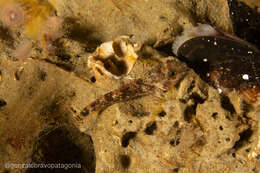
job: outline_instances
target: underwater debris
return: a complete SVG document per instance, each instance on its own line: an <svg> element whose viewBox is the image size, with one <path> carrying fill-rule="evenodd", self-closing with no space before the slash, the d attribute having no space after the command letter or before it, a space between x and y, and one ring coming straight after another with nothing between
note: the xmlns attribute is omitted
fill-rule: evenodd
<svg viewBox="0 0 260 173"><path fill-rule="evenodd" d="M101 76L105 75L113 78L118 79L125 76L130 72L134 65L138 57L138 56L135 52L135 45L130 42L129 37L125 36L121 36L113 41L106 42L101 44L96 50L94 54L88 57L88 67L92 68L97 76Z"/></svg>
<svg viewBox="0 0 260 173"><path fill-rule="evenodd" d="M160 64L150 71L148 77L144 78L140 78L133 81L125 85L120 88L113 91L107 93L96 100L87 106L81 111L80 115L75 115L75 121L82 122L86 116L95 112L99 113L108 107L116 103L130 100L145 96L157 92L161 93L170 89L181 81L187 73L188 69L185 65L176 59L171 58L164 63Z"/></svg>
<svg viewBox="0 0 260 173"><path fill-rule="evenodd" d="M189 64L202 78L210 83L219 90L220 93L225 92L231 89L236 89L247 103L254 105L259 112L260 110L260 60L260 53L258 49L249 43L236 37L215 29L209 25L203 24L191 28L187 31L184 31L182 35L177 38L173 45L173 52L178 56Z"/></svg>
<svg viewBox="0 0 260 173"><path fill-rule="evenodd" d="M0 20L3 24L3 26L9 28L10 30L17 29L21 30L27 37L33 41L40 41L42 46L43 50L47 51L51 51L55 48L53 43L64 34L62 30L63 19L54 15L56 11L52 5L46 0L12 0L8 1L4 0L0 0L0 7L1 5L0 14ZM27 58L29 54L32 47L28 46L30 44L24 44L23 40L15 51L14 50L13 56L18 59L22 59ZM27 54L24 53L27 52Z"/></svg>

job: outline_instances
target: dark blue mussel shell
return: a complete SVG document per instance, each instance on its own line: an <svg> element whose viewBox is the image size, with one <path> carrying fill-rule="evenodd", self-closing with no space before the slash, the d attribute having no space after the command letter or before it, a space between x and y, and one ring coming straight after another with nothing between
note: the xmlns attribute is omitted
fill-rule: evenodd
<svg viewBox="0 0 260 173"><path fill-rule="evenodd" d="M241 89L241 88L260 87L260 54L259 50L247 42L237 39L229 37L221 36L200 36L198 37L192 38L183 43L178 49L177 54L180 58L187 62L203 79L210 82L217 87ZM215 73L213 78L211 73Z"/></svg>

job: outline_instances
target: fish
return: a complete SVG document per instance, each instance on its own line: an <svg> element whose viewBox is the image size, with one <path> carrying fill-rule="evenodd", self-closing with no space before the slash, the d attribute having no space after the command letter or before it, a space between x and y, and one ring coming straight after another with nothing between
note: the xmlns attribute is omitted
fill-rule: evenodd
<svg viewBox="0 0 260 173"><path fill-rule="evenodd" d="M83 123L85 119L86 120L88 116L98 113L98 114L110 106L116 103L124 102L142 97L156 93L163 95L164 92L169 91L173 87L180 83L190 69L183 63L176 58L171 57L166 61L161 63L153 68L152 70L147 72L147 77L141 78L136 79L130 82L115 90L113 90L101 96L83 108L79 115L75 115L74 119L79 123Z"/></svg>

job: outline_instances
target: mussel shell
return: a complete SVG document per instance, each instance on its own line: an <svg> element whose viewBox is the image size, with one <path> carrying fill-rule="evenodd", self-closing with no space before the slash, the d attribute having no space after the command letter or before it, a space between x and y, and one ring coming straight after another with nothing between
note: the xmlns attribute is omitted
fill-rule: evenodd
<svg viewBox="0 0 260 173"><path fill-rule="evenodd" d="M251 87L260 86L260 53L255 47L248 43L244 41L237 39L233 39L229 37L221 36L201 36L190 39L184 43L180 46L177 52L178 56L184 60L204 79L211 82L216 86L217 85L226 88L235 88L239 89L242 87ZM215 73L216 77L210 78L211 73ZM243 75L247 75L249 78L247 79L243 78Z"/></svg>

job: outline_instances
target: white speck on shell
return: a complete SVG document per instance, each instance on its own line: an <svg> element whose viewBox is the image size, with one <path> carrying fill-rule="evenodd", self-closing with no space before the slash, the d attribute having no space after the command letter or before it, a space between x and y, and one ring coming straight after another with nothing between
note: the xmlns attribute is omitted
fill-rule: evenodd
<svg viewBox="0 0 260 173"><path fill-rule="evenodd" d="M209 59L205 58L204 57L203 62L208 62L208 60Z"/></svg>
<svg viewBox="0 0 260 173"><path fill-rule="evenodd" d="M243 74L242 77L242 79L247 80L249 80L249 75L247 74Z"/></svg>

